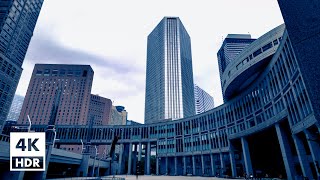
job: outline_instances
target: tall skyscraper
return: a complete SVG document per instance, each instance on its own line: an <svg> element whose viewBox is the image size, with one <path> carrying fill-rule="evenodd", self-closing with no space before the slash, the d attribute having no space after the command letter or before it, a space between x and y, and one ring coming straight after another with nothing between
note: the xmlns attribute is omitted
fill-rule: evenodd
<svg viewBox="0 0 320 180"><path fill-rule="evenodd" d="M22 107L24 99L24 97L16 94L13 99L10 109L9 113L7 117L7 121L17 121L19 117Z"/></svg>
<svg viewBox="0 0 320 180"><path fill-rule="evenodd" d="M219 69L221 86L222 88L224 83L223 83L221 79L223 73L228 65L229 64L238 56L243 49L244 49L254 41L257 39L251 39L251 35L249 34L228 34L226 38L224 40L221 47L218 52L217 54L218 60Z"/></svg>
<svg viewBox="0 0 320 180"><path fill-rule="evenodd" d="M192 65L191 45L190 38L184 26L178 17L164 17L152 32L148 35L147 54L146 88L145 105L145 123L151 123L167 119L176 119L190 116L195 114L193 74Z"/></svg>
<svg viewBox="0 0 320 180"><path fill-rule="evenodd" d="M199 114L205 112L214 108L214 98L209 94L198 86L196 85L194 86L195 100L195 106L196 114Z"/></svg>
<svg viewBox="0 0 320 180"><path fill-rule="evenodd" d="M55 64L36 64L33 71L32 75L19 118L18 124L28 124L27 115L29 115L33 124L48 124L51 114L52 106L57 96L57 88L62 89L57 115L55 120L55 124L72 125L83 125L87 124L92 84L94 72L89 65L77 65Z"/></svg>
<svg viewBox="0 0 320 180"><path fill-rule="evenodd" d="M0 131L4 122L5 121L20 78L22 70L21 66L22 66L35 26L44 0L1 0L0 3Z"/></svg>

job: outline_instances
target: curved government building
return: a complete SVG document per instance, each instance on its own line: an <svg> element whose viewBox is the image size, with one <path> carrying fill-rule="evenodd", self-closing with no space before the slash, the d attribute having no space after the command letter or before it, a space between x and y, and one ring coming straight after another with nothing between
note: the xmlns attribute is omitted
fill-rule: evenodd
<svg viewBox="0 0 320 180"><path fill-rule="evenodd" d="M142 125L122 126L94 126L90 129L86 126L78 126L56 125L57 146L68 144L81 144L80 140L85 139L92 145L98 145L111 144L114 137L118 137L117 145L120 149L116 159L117 164L115 168L116 174L134 174L138 172L146 174L167 175L180 175L234 177L250 175L257 177L277 177L289 179L301 179L305 177L317 180L320 176L320 127L319 123L320 111L319 79L320 75L319 65L319 38L320 22L319 13L315 13L310 16L310 12L319 12L319 3L315 1L310 4L297 1L290 1L284 0L279 2L285 23L271 30L246 47L232 63L228 64L221 78L225 103L209 111L194 116L167 122ZM36 131L45 131L46 126L36 125L32 127ZM142 162L139 171L136 165L138 161ZM294 11L290 10L289 6L296 7ZM87 172L87 167L79 170ZM309 8L315 8L311 11L305 11Z"/></svg>
<svg viewBox="0 0 320 180"><path fill-rule="evenodd" d="M224 82L223 91L227 99L226 103L207 112L194 116L168 122L143 125L125 126L94 126L91 130L84 126L56 126L57 132L58 144L80 144L80 139L89 139L90 143L98 145L110 144L115 135L119 137L118 144L120 148L117 170L117 174L135 174L137 161L144 161L144 174L171 175L220 176L243 176L244 174L258 176L281 177L291 179L302 177L314 178L319 176L319 135L320 127L304 79L309 77L303 76L296 53L291 40L288 35L285 25L280 25L262 36L247 47L226 69L222 77ZM36 131L44 131L46 126L34 126Z"/></svg>

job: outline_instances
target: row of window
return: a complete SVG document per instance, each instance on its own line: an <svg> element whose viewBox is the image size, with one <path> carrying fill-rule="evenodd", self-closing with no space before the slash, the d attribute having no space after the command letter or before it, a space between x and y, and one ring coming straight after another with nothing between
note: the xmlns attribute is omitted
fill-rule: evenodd
<svg viewBox="0 0 320 180"><path fill-rule="evenodd" d="M15 78L15 77L17 70L12 64L5 60L1 57L0 58L0 70L4 73L13 78Z"/></svg>
<svg viewBox="0 0 320 180"><path fill-rule="evenodd" d="M260 48L251 54L242 61L236 65L236 70L242 69L241 68L242 66L246 64L251 60L261 54L261 53L266 51L270 49L274 46L278 45L281 41L282 37L279 38L274 40L268 43L261 48ZM231 69L228 73L228 77L230 77L233 73L233 72Z"/></svg>
<svg viewBox="0 0 320 180"><path fill-rule="evenodd" d="M87 77L87 70L73 70L57 69L47 69L41 70L43 69L37 69L36 72L36 76L59 76L64 77L62 76L73 77Z"/></svg>

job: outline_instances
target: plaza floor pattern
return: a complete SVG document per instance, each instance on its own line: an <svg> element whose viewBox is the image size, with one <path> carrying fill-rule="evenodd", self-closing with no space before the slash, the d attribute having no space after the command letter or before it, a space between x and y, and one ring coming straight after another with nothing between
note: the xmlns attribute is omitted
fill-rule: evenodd
<svg viewBox="0 0 320 180"><path fill-rule="evenodd" d="M136 176L132 175L127 175L129 176L124 175L116 176L119 177L125 178L125 180L220 180L218 179L229 180L225 178L205 177L189 176L147 176L149 175L138 176L138 179Z"/></svg>

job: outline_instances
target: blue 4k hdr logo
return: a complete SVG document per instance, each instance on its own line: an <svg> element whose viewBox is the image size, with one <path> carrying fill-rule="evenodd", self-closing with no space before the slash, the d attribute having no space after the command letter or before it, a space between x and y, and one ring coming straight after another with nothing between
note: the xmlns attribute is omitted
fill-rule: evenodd
<svg viewBox="0 0 320 180"><path fill-rule="evenodd" d="M45 169L45 133L43 132L32 133L24 132L11 132L10 135L10 170L13 171L44 171Z"/></svg>

